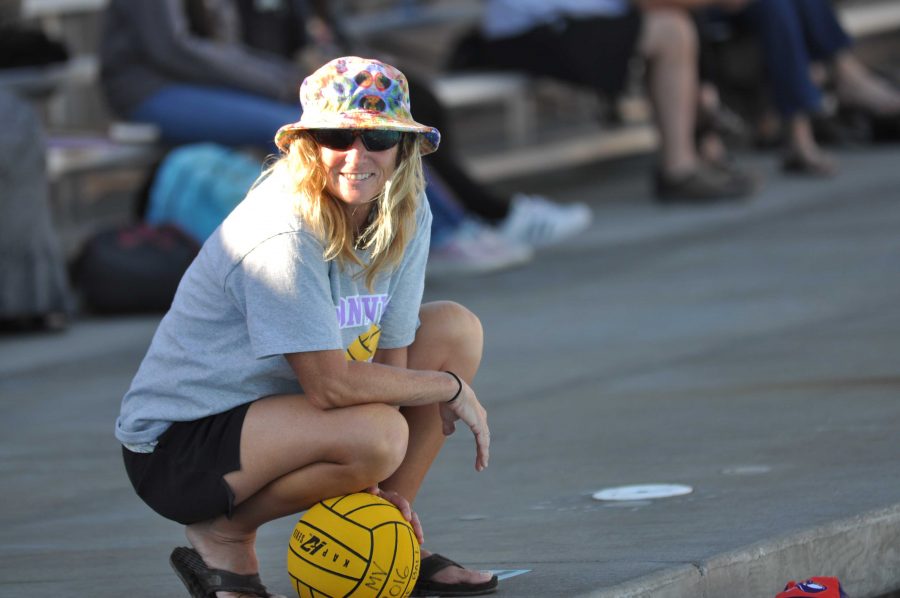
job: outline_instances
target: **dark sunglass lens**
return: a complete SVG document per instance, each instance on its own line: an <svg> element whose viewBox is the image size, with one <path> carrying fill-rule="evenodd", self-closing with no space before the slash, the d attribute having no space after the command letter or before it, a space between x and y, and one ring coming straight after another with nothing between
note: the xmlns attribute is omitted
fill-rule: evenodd
<svg viewBox="0 0 900 598"><path fill-rule="evenodd" d="M362 140L364 146L370 151L384 151L397 145L402 137L402 133L397 131L379 130L367 130L363 131L348 129L322 129L312 131L312 135L318 144L333 150L344 151L352 147L355 137L359 136Z"/></svg>
<svg viewBox="0 0 900 598"><path fill-rule="evenodd" d="M313 136L317 143L328 148L338 150L344 150L348 149L353 145L354 139L354 135L352 130L342 129L326 129L313 131Z"/></svg>
<svg viewBox="0 0 900 598"><path fill-rule="evenodd" d="M391 148L397 145L400 141L402 137L402 133L398 131L380 130L370 130L362 133L361 137L366 148L371 151L383 151Z"/></svg>

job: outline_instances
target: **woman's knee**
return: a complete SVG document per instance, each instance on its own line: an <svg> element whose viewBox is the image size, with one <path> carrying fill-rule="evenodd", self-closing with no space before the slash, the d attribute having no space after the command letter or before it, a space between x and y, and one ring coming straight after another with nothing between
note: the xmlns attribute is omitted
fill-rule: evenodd
<svg viewBox="0 0 900 598"><path fill-rule="evenodd" d="M352 445L352 460L367 484L376 482L387 478L398 468L405 458L408 445L409 431L407 421L397 408L383 404L368 404L360 407L357 415L360 419L354 427L358 432L354 434Z"/></svg>
<svg viewBox="0 0 900 598"><path fill-rule="evenodd" d="M480 319L472 312L460 304L452 301L438 301L424 304L420 312L420 319L425 333L440 337L441 341L452 346L461 346L470 350L477 349L479 356L483 343L483 330Z"/></svg>
<svg viewBox="0 0 900 598"><path fill-rule="evenodd" d="M644 12L644 38L641 45L645 53L650 57L659 57L664 54L671 58L677 56L693 59L698 54L699 42L696 27L686 10L680 9L653 9Z"/></svg>
<svg viewBox="0 0 900 598"><path fill-rule="evenodd" d="M344 465L357 476L372 476L391 472L399 466L406 454L409 433L407 421L397 408L383 404L368 404L326 411L319 410L297 395L283 395L260 399L251 406L244 421L241 444L242 461L264 463L265 475L276 477L314 463L332 463Z"/></svg>

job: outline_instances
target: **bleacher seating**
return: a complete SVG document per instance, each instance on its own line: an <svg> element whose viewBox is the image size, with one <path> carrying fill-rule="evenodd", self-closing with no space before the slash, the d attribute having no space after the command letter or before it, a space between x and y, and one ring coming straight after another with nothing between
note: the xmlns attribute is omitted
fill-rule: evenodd
<svg viewBox="0 0 900 598"><path fill-rule="evenodd" d="M489 183L527 173L533 174L602 159L652 151L657 139L646 117L629 120L626 125L613 128L596 126L582 127L577 135L566 135L561 142L540 134L545 115L540 108L542 94L546 95L548 86L521 73L440 73L438 64L432 64L435 89L461 127L465 127L465 113L487 108L500 111L501 116L490 121L505 140L493 153L472 152L469 165L476 176ZM46 112L52 136L55 129L80 131L85 127L92 135L87 147L64 141L51 143L48 151L51 178L65 188L92 171L100 172L122 168L143 168L157 157L159 150L154 143L123 142L109 136L109 122L96 89L97 76L96 39L99 34L99 15L107 0L22 0L22 12L68 44L75 54L61 85L62 97L49 103ZM350 13L347 29L377 45L380 40L414 37L417 30L426 30L425 43L433 52L445 48L432 33L438 30L461 31L477 22L481 8L480 0L345 0L338 4ZM900 29L900 3L896 0L845 0L839 4L843 22L855 37L860 38ZM635 113L648 114L647 108L638 97L628 100L636 106Z"/></svg>

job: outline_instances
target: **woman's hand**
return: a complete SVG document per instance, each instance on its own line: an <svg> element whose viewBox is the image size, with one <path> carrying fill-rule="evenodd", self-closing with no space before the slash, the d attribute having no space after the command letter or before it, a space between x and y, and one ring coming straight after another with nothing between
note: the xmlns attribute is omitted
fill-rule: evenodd
<svg viewBox="0 0 900 598"><path fill-rule="evenodd" d="M462 420L472 431L475 437L476 447L476 456L475 467L477 471L483 471L488 465L489 457L490 433L487 421L487 412L480 403L471 387L464 381L460 380L462 387L457 398L451 402L440 404L440 412L442 420L444 434L450 436L455 430L455 423L457 419Z"/></svg>
<svg viewBox="0 0 900 598"><path fill-rule="evenodd" d="M396 492L382 490L376 485L366 489L367 492L380 497L390 502L399 509L402 515L411 525L418 541L421 546L424 541L423 530L419 519L417 515L412 509L410 504L403 496Z"/></svg>

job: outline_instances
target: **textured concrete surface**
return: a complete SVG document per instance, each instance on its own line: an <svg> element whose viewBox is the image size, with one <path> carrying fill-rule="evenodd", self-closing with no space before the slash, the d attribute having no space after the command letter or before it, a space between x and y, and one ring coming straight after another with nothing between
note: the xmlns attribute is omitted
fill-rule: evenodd
<svg viewBox="0 0 900 598"><path fill-rule="evenodd" d="M703 208L661 209L647 200L647 163L639 161L562 174L526 185L564 200L583 199L595 207L596 223L586 235L539 255L531 265L490 276L436 281L427 288L427 299L450 298L466 304L482 318L486 332L486 354L475 388L490 411L493 439L491 468L477 475L471 436L461 429L448 443L417 501L429 548L476 567L532 570L504 582L499 595L514 597L624 596L757 598L774 595L788 579L837 574L852 598L874 597L900 587L900 374L897 356L900 352L900 170L896 146L841 153L842 174L832 181L786 180L774 168L773 157L752 158L769 183L751 203ZM179 527L149 512L129 488L111 430L118 405L153 332L157 318L81 319L64 335L0 337L0 461L5 493L0 522L0 595L135 596L181 595L184 591L166 563L169 550L184 540ZM284 559L293 517L265 525L258 539L263 579L274 589L290 592ZM679 483L695 488L689 496L633 503L602 503L590 497L599 488L641 483Z"/></svg>

